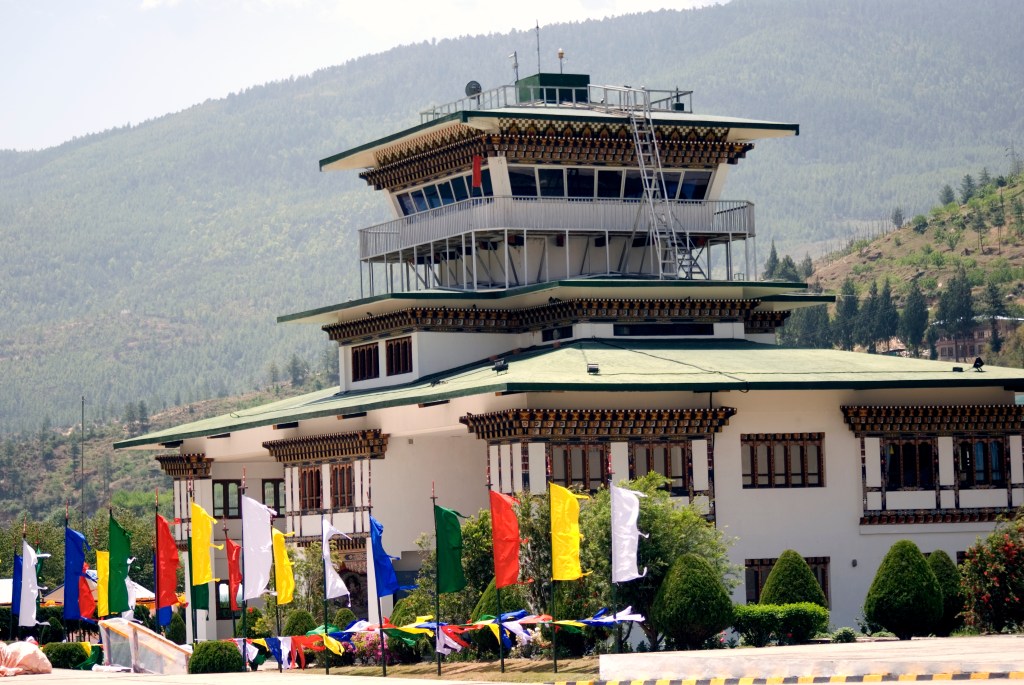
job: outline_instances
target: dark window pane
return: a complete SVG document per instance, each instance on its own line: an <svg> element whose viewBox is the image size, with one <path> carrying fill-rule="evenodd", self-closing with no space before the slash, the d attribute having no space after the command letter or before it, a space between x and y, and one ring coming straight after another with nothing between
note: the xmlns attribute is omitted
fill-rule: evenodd
<svg viewBox="0 0 1024 685"><path fill-rule="evenodd" d="M618 170L598 170L597 181L598 198L609 198L616 199L621 198L622 172Z"/></svg>
<svg viewBox="0 0 1024 685"><path fill-rule="evenodd" d="M669 199L675 199L677 195L680 184L681 177L681 173L677 172L664 172L663 174L665 183L666 193L666 197Z"/></svg>
<svg viewBox="0 0 1024 685"><path fill-rule="evenodd" d="M642 178L639 170L628 170L626 173L622 197L625 199L642 199L644 195Z"/></svg>
<svg viewBox="0 0 1024 685"><path fill-rule="evenodd" d="M446 181L438 184L437 189L443 205L453 204L455 201L454 194L450 183Z"/></svg>
<svg viewBox="0 0 1024 685"><path fill-rule="evenodd" d="M426 211L428 208L427 202L422 191L421 190L417 190L410 193L417 212Z"/></svg>
<svg viewBox="0 0 1024 685"><path fill-rule="evenodd" d="M566 170L568 182L568 197L593 198L595 189L595 170L591 168L570 168Z"/></svg>
<svg viewBox="0 0 1024 685"><path fill-rule="evenodd" d="M452 179L451 184L456 200L461 201L469 198L469 194L465 178L460 176Z"/></svg>
<svg viewBox="0 0 1024 685"><path fill-rule="evenodd" d="M512 196L517 197L537 197L537 192L536 181L533 167L519 167L509 166L509 177Z"/></svg>
<svg viewBox="0 0 1024 685"><path fill-rule="evenodd" d="M481 175L482 176L483 194L488 197L493 196L493 191L491 178L489 169L484 168Z"/></svg>
<svg viewBox="0 0 1024 685"><path fill-rule="evenodd" d="M548 197L564 197L565 193L564 172L563 168L538 168L539 189L541 196Z"/></svg>
<svg viewBox="0 0 1024 685"><path fill-rule="evenodd" d="M425 186L423 190L427 203L430 208L436 208L441 206L441 199L435 186Z"/></svg>
<svg viewBox="0 0 1024 685"><path fill-rule="evenodd" d="M705 200L711 177L711 172L707 171L691 171L686 173L681 187L679 199L692 200Z"/></svg>
<svg viewBox="0 0 1024 685"><path fill-rule="evenodd" d="M408 193L402 193L397 196L399 204L404 215L409 215L415 213L416 210L411 197Z"/></svg>

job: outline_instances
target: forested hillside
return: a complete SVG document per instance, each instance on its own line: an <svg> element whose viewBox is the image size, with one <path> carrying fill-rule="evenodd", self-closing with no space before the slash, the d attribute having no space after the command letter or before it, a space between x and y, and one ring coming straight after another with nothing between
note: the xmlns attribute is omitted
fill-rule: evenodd
<svg viewBox="0 0 1024 685"><path fill-rule="evenodd" d="M418 122L418 110L459 97L467 80L476 79L487 88L512 81L508 54L517 49L523 76L533 72L534 34L530 31L414 44L351 61L301 78L267 84L148 122L85 137L39 152L0 151L0 223L6 243L0 254L0 376L0 432L37 429L46 419L58 426L76 422L80 395L109 415L141 400L153 407L266 386L271 362L282 366L295 353L313 363L327 346L316 329L274 325L276 315L358 297L355 230L386 218L385 205L353 174L319 174L316 160ZM983 166L1004 166L1008 146L1024 147L1024 45L1016 0L964 3L953 0L735 0L727 5L542 27L543 70L554 71L558 46L567 51L566 71L590 73L594 82L694 89L695 110L800 123L800 137L762 143L733 172L725 196L756 201L761 259L773 238L781 253L817 254L901 205L908 216L928 210L940 185Z"/></svg>

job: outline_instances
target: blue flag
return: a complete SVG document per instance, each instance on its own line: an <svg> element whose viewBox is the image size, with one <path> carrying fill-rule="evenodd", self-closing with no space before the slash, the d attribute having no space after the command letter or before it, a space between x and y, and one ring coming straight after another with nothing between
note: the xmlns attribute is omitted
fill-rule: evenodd
<svg viewBox="0 0 1024 685"><path fill-rule="evenodd" d="M370 515L371 544L377 593L378 597L393 595L396 591L412 589L416 586L399 586L396 574L391 560L398 557L392 557L384 551L382 541L383 525Z"/></svg>
<svg viewBox="0 0 1024 685"><path fill-rule="evenodd" d="M81 615L79 599L80 579L84 574L85 550L90 548L83 534L66 526L65 531L64 595L62 616L66 620L76 620L81 619Z"/></svg>
<svg viewBox="0 0 1024 685"><path fill-rule="evenodd" d="M20 600L22 588L22 569L23 561L21 555L15 555L14 562L12 585L12 596L11 611L12 615L17 616L20 614Z"/></svg>

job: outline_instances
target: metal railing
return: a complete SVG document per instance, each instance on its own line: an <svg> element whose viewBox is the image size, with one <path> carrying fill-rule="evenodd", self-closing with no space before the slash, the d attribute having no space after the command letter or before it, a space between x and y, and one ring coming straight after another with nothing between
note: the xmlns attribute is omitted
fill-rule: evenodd
<svg viewBox="0 0 1024 685"><path fill-rule="evenodd" d="M602 199L533 198L498 196L471 199L359 230L360 259L366 260L476 232L503 229L552 234L561 233L630 234L645 210L645 204L639 200ZM717 201L671 201L659 205L659 211L664 205L671 214L669 218L677 234L686 233L693 239L702 236L730 236L738 240L755 236L754 204L744 201L721 200Z"/></svg>

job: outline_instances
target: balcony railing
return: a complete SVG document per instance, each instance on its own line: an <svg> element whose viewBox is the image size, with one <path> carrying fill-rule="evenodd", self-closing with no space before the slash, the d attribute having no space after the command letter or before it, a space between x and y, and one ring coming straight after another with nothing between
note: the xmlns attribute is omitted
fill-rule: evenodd
<svg viewBox="0 0 1024 685"><path fill-rule="evenodd" d="M500 196L470 199L360 230L360 259L370 260L419 246L425 246L475 232L506 230L531 233L628 234L635 228L641 232L646 231L646 205L637 200L603 199L529 198ZM743 239L755 236L753 204L747 201L672 201L666 204L671 215L669 223L677 233L717 240Z"/></svg>

